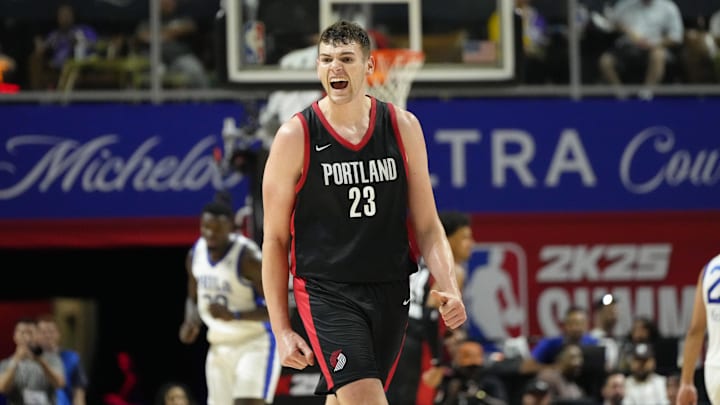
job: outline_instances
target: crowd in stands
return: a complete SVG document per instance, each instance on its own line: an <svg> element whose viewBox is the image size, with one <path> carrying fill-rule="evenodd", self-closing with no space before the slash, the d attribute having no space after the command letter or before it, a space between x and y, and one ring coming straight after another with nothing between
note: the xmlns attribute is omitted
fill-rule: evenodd
<svg viewBox="0 0 720 405"><path fill-rule="evenodd" d="M82 10L77 10L73 2L63 2L56 7L53 21L45 26L36 23L25 30L33 30L31 45L24 45L26 41L12 36L17 33L7 27L0 31L0 54L0 78L7 82L14 82L29 90L113 89L122 88L148 88L150 84L150 29L147 17L137 22L127 22L116 28L102 22L87 21L81 18ZM160 0L161 26L160 30L161 42L160 73L162 85L167 88L207 88L210 84L212 63L203 53L204 46L201 42L205 35L200 29L194 17L183 12L179 0ZM6 19L5 24L19 31L17 20L9 24Z"/></svg>
<svg viewBox="0 0 720 405"><path fill-rule="evenodd" d="M85 370L84 360L77 351L62 344L62 336L59 323L54 314L44 313L36 316L22 315L17 319L11 332L15 346L10 354L0 360L0 405L51 405L83 405L97 403L98 398L88 395L89 386L108 376L94 375ZM119 375L118 384L102 395L100 400L103 405L135 405L150 404L147 398L143 398L138 388L138 376L136 372L133 358L126 352L118 352L116 358ZM170 380L158 387L155 391L154 405L193 405L197 404L190 386L182 382Z"/></svg>
<svg viewBox="0 0 720 405"><path fill-rule="evenodd" d="M88 385L88 378L78 352L61 346L61 336L57 321L53 315L45 314L37 317L23 317L18 319L13 330L13 339L15 347L11 355L0 361L0 398L8 404L29 404L86 405L86 389Z"/></svg>
<svg viewBox="0 0 720 405"><path fill-rule="evenodd" d="M687 13L684 0L578 0L578 26L580 30L582 83L612 85L621 99L628 96L622 89L624 83L643 84L646 88L638 96L651 99L654 85L671 83L718 83L720 79L720 6ZM147 17L114 25L88 18L70 2L57 6L53 21L43 25L35 23L21 29L22 21L6 19L0 29L0 74L4 81L19 83L22 88L37 90L73 89L146 88L150 86L149 27ZM225 44L221 38L224 28L207 16L192 14L189 0L160 0L161 20L161 82L165 88L203 88L224 86ZM518 62L517 82L527 84L567 84L569 80L569 65L567 16L558 12L558 4L542 0L515 0L515 21L522 36L515 56ZM305 43L297 40L312 34L307 32L286 33L289 28L278 28L271 16L273 2L269 2L265 14L258 17L264 24L266 48L263 62L272 66L286 53L303 47ZM498 15L493 13L486 18L486 26L479 30L481 39L497 42L501 40ZM300 2L286 12L295 15L294 8L306 7ZM16 40L19 33L24 40Z"/></svg>
<svg viewBox="0 0 720 405"><path fill-rule="evenodd" d="M410 311L417 314L417 320L411 316L406 337L409 351L415 357L421 357L421 341L427 343L431 358L429 362L401 358L388 394L390 404L439 405L477 404L494 405L598 405L674 405L679 385L679 367L680 339L661 336L654 318L635 314L628 331L619 331L619 298L609 293L598 297L590 308L569 306L560 322L560 333L554 336L531 337L520 335L494 341L482 338L469 325L453 330L445 328L432 315L434 306L421 292L429 289L422 269L411 277L413 301L424 302L424 310ZM441 212L440 216L451 246L460 285L464 285L464 269L469 259L473 238L468 216L457 212ZM420 364L421 386L414 385L411 377L415 375ZM408 388L417 393L417 399L409 399Z"/></svg>
<svg viewBox="0 0 720 405"><path fill-rule="evenodd" d="M647 317L635 316L632 328L626 336L618 336L614 332L617 321L617 299L608 293L596 302L591 311L577 306L567 310L562 326L562 333L557 336L544 336L531 345L529 353L506 355L502 352L488 352L483 345L469 337L462 330L455 332L453 338L445 341L446 358L443 364L427 368L423 374L423 383L435 389L434 404L508 404L531 405L539 404L674 405L678 387L679 369L677 364L678 340L660 337L654 321ZM497 347L502 347L502 342L498 342Z"/></svg>

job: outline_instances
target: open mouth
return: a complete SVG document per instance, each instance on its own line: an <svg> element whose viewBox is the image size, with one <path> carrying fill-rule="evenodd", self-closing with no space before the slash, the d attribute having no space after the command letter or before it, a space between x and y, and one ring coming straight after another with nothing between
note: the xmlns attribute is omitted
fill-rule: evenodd
<svg viewBox="0 0 720 405"><path fill-rule="evenodd" d="M332 81L330 84L333 89L345 89L348 85L348 81L342 80L338 80L336 81Z"/></svg>

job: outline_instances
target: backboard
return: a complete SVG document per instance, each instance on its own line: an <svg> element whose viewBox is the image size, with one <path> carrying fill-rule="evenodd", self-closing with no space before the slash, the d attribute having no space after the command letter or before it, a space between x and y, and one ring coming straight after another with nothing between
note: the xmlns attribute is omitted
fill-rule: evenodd
<svg viewBox="0 0 720 405"><path fill-rule="evenodd" d="M447 82L463 83L512 80L515 71L514 58L513 2L509 0L466 1L462 0L447 0L432 3L419 0L304 0L304 6L297 5L301 1L273 0L226 0L226 33L228 81L237 84L311 84L318 81L313 68L280 68L278 61L280 55L294 46L298 48L309 46L315 41L301 43L297 40L311 36L306 32L295 33L270 22L280 14L291 24L301 26L300 30L313 30L317 27L317 33L339 18L352 19L383 39L389 48L406 48L425 51L426 62L415 78L415 84ZM491 41L488 34L492 17L498 22L499 39ZM280 4L275 9L267 5L274 2Z"/></svg>

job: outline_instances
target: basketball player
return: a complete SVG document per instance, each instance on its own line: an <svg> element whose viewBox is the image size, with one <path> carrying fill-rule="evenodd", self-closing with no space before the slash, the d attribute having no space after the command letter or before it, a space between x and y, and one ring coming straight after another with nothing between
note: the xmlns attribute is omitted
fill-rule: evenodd
<svg viewBox="0 0 720 405"><path fill-rule="evenodd" d="M430 294L440 301L439 312L448 328L459 328L467 317L455 278L453 256L438 217L429 177L423 133L417 118L411 113L366 95L366 78L375 67L367 31L354 23L339 20L320 34L316 72L327 95L283 124L276 133L265 169L263 184L264 217L263 280L270 318L283 366L302 369L317 362L322 374L315 394L327 395L326 404L388 404L385 392L394 372L408 319L409 275L417 269L416 254L409 248L413 237L438 286ZM292 329L288 314L288 270L293 272L295 302L309 338L309 344Z"/></svg>
<svg viewBox="0 0 720 405"><path fill-rule="evenodd" d="M707 350L704 363L704 372L705 386L710 402L714 405L720 405L720 289L717 285L720 281L720 254L709 261L698 277L693 310L690 326L685 339L681 375L681 384L677 396L677 405L693 405L698 403L698 394L694 384L694 372L703 346L706 330L708 335Z"/></svg>
<svg viewBox="0 0 720 405"><path fill-rule="evenodd" d="M229 205L223 202L210 202L203 208L200 227L201 235L187 256L188 288L185 319L180 329L180 340L187 344L194 343L200 331L202 321L207 327L207 339L210 344L206 359L206 380L208 392L207 405L258 405L272 403L281 368L276 352L276 344L269 326L267 310L262 300L261 254L257 245L250 239L233 232L233 212Z"/></svg>
<svg viewBox="0 0 720 405"><path fill-rule="evenodd" d="M394 405L416 405L421 376L427 367L423 362L423 346L427 345L431 356L430 363L431 367L437 367L446 359L441 358L440 336L441 329L438 324L437 307L438 303L429 297L429 292L434 286L434 281L422 260L418 271L410 276L410 282L411 300L409 304L409 319L402 351L392 383L388 387L387 394L389 402ZM455 272L458 286L462 292L466 272L464 267L471 254L473 240L469 217L463 213L453 211L439 212L440 220L449 242L455 263Z"/></svg>

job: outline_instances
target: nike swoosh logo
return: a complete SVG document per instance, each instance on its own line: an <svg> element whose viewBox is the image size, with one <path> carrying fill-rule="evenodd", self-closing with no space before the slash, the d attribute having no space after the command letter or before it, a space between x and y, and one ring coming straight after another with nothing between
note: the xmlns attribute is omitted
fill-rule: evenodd
<svg viewBox="0 0 720 405"><path fill-rule="evenodd" d="M403 301L403 306L408 305L408 304L411 300L412 299L407 299Z"/></svg>
<svg viewBox="0 0 720 405"><path fill-rule="evenodd" d="M324 150L331 146L331 144L327 144L322 146L316 145L315 146L315 150L319 152Z"/></svg>

